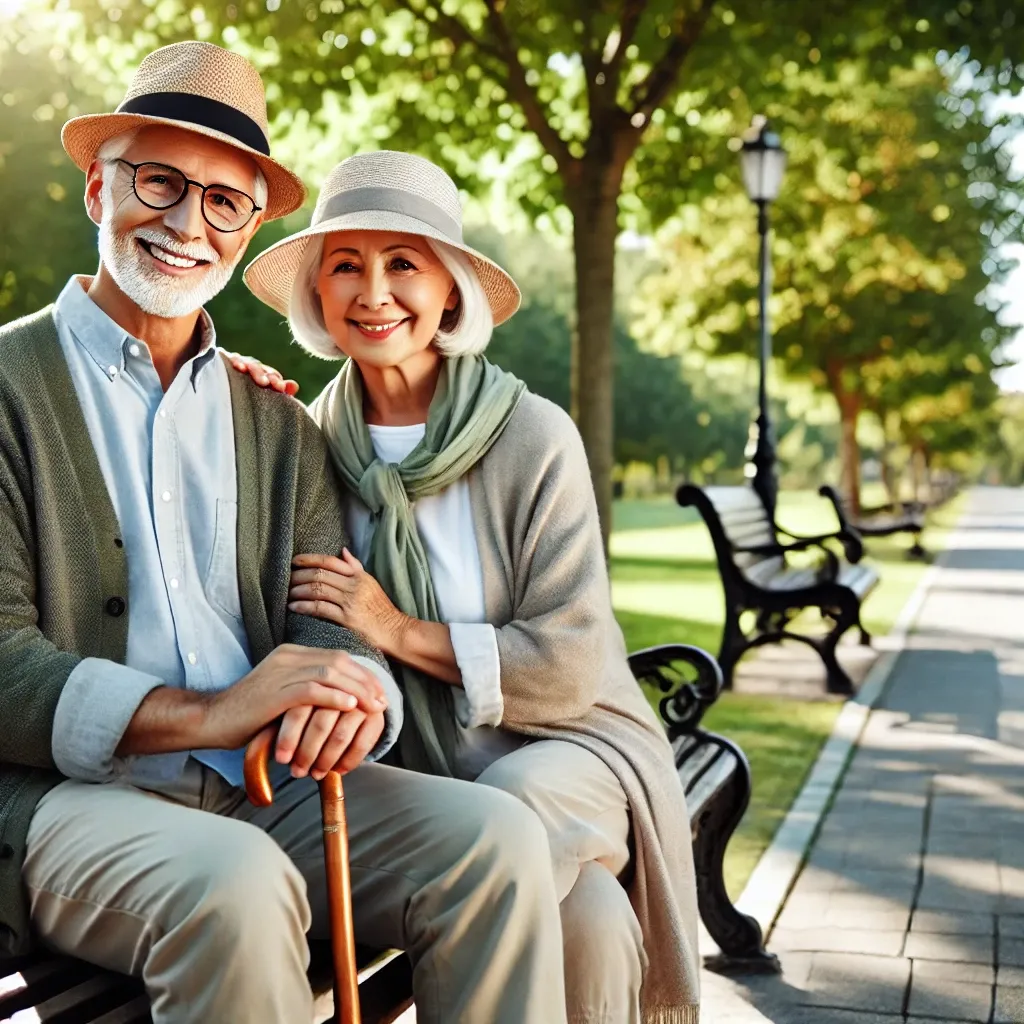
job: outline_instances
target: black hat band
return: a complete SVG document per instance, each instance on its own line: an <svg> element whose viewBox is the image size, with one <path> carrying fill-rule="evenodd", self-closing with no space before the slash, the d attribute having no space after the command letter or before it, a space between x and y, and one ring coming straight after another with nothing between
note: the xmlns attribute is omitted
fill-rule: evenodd
<svg viewBox="0 0 1024 1024"><path fill-rule="evenodd" d="M261 127L251 118L236 108L208 97L182 92L161 92L142 95L125 101L118 107L116 112L144 115L192 123L228 135L244 145L266 156L270 155L269 143Z"/></svg>

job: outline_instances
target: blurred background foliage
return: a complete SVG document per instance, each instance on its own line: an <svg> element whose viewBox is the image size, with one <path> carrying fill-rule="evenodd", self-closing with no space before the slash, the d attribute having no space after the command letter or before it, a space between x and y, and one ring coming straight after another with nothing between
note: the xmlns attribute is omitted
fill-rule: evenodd
<svg viewBox="0 0 1024 1024"><path fill-rule="evenodd" d="M496 332L489 355L578 417L607 532L613 488L620 490L609 564L614 605L630 649L681 640L716 648L725 602L707 532L664 494L681 478L738 483L757 384L757 238L755 212L740 183L736 141L754 114L766 114L780 131L790 161L773 219L775 361L770 383L783 489L779 514L788 528L815 534L835 528L815 488L837 480L872 503L888 493L907 497L934 472L1024 484L1024 394L1000 394L993 377L1017 328L998 299L1012 271L1011 244L1020 241L1024 196L1019 95L1024 84L1024 15L1003 0L99 0L0 0L0 323L34 311L55 297L70 274L96 266L95 232L81 208L82 176L62 154L59 126L75 113L114 108L139 57L157 45L185 38L208 39L244 53L260 68L267 86L275 154L302 174L313 194L331 166L349 154L381 147L415 150L442 163L464 191L468 241L508 266L523 288L524 308ZM798 791L832 726L839 705L729 694L704 721L740 742L753 765L755 794L725 869L734 897ZM310 401L338 369L290 344L287 326L236 280L210 305L222 345L266 360L297 380ZM899 541L870 546L883 580L867 611L870 630L885 634L924 572ZM252 254L308 222L308 208L259 230ZM928 544L942 546L932 518Z"/></svg>
<svg viewBox="0 0 1024 1024"><path fill-rule="evenodd" d="M0 322L23 315L52 300L69 275L95 266L95 232L81 209L82 178L60 149L59 126L74 113L113 108L142 53L182 37L209 39L245 53L265 75L276 154L301 172L314 191L331 165L353 152L385 146L416 150L442 163L465 192L469 241L507 265L523 286L525 307L495 335L491 356L578 416L604 510L614 482L630 491L666 489L682 474L698 480L739 480L755 387L757 248L754 211L739 182L736 140L754 113L766 113L780 131L791 160L773 216L775 354L772 386L784 486L808 486L832 478L859 492L861 471L905 491L927 465L1019 483L1024 475L1024 409L1018 395L1001 395L991 377L1015 332L992 292L1014 267L1004 247L1021 236L1024 184L1011 156L1023 124L996 100L1020 92L1024 74L1024 20L1005 4L981 0L532 0L271 0L207 3L196 0L6 0L0 25ZM258 356L298 379L309 400L338 369L290 345L286 325L235 281L212 305L222 345ZM309 209L261 229L252 252L308 221Z"/></svg>

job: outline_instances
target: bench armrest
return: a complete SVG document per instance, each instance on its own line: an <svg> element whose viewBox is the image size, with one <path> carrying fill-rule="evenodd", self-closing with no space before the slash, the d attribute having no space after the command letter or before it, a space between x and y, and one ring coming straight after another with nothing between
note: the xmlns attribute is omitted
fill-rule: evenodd
<svg viewBox="0 0 1024 1024"><path fill-rule="evenodd" d="M731 549L733 553L756 554L769 556L774 555L784 555L786 550L784 546L775 542L757 545L732 545Z"/></svg>
<svg viewBox="0 0 1024 1024"><path fill-rule="evenodd" d="M830 549L826 547L825 542L831 540L838 541L842 547L847 560L852 564L857 564L863 556L864 552L863 542L859 534L851 527L845 527L833 533L809 537L795 534L776 525L776 531L792 539L796 543L789 549L794 550L805 550L795 544L811 545L815 544L832 553Z"/></svg>
<svg viewBox="0 0 1024 1024"><path fill-rule="evenodd" d="M723 676L718 663L714 657L702 649L691 645L675 644L643 649L628 656L629 665L637 681L656 687L666 695L659 701L659 709L670 739L696 730L706 710L715 702L723 686Z"/></svg>

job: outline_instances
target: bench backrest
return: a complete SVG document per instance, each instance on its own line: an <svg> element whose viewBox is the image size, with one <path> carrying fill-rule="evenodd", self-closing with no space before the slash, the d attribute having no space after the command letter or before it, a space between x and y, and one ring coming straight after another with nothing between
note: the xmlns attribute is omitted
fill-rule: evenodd
<svg viewBox="0 0 1024 1024"><path fill-rule="evenodd" d="M737 551L736 548L765 547L777 544L774 524L759 496L751 488L744 486L716 486L703 488L690 484L684 484L677 490L677 502L684 507L693 506L700 512L711 534L723 582L727 589L743 580L749 580L758 583L766 580L783 569L785 564L781 553Z"/></svg>
<svg viewBox="0 0 1024 1024"><path fill-rule="evenodd" d="M833 506L840 524L840 529L846 531L852 529L848 517L849 510L845 499L841 493L834 487L828 484L819 486L819 494L829 500Z"/></svg>

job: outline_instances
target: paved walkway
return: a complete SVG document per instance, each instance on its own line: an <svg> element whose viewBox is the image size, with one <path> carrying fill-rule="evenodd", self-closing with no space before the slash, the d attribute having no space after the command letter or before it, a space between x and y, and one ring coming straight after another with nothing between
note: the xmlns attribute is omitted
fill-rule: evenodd
<svg viewBox="0 0 1024 1024"><path fill-rule="evenodd" d="M970 494L966 515L950 540L905 651L899 656L880 707L872 713L843 783L767 945L783 959L783 976L726 980L706 973L703 1024L889 1024L900 1022L1024 1024L1024 490L980 487Z"/></svg>

